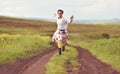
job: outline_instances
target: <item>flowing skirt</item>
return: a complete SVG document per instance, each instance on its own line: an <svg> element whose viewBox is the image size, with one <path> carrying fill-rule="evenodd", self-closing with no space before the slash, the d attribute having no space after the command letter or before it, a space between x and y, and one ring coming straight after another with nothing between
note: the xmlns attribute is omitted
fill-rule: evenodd
<svg viewBox="0 0 120 74"><path fill-rule="evenodd" d="M68 34L67 30L62 30L64 31L58 30L53 34L52 39L52 41L57 42L59 41L57 40L63 40L61 41L66 42L69 38L68 39Z"/></svg>

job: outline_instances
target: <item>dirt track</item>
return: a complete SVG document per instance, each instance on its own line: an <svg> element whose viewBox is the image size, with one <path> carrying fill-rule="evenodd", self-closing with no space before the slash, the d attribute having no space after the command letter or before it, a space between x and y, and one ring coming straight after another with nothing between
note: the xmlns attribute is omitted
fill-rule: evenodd
<svg viewBox="0 0 120 74"><path fill-rule="evenodd" d="M120 74L120 73L119 73L111 68L111 66L101 62L100 60L96 59L96 57L92 55L89 51L79 47L74 47L78 50L79 54L78 58L81 65L80 69L79 70L79 74Z"/></svg>
<svg viewBox="0 0 120 74"><path fill-rule="evenodd" d="M79 47L73 46L73 47L77 49L79 53L78 59L80 64L81 64L79 68L78 66L79 70L77 73L76 73L72 71L71 72L71 73L69 72L68 74L75 74L73 73L78 74L120 74L120 73L119 73L111 68L112 67L108 65L104 63L103 63L97 59L96 58L95 56L94 56L88 51L84 49ZM13 67L6 69L8 68L4 69L6 68L0 69L1 70L3 71L0 71L0 74L44 74L45 72L45 66L47 62L49 62L50 59L55 52L56 54L56 49L55 51L51 51L43 55L38 57L35 59L34 58L30 60L29 61L29 62L22 64L22 65L15 68L11 68ZM11 72L12 71L14 72Z"/></svg>
<svg viewBox="0 0 120 74"><path fill-rule="evenodd" d="M52 56L53 55L55 55L53 54L57 51L56 50L55 51L56 47L54 50L49 51L39 55L31 58L29 59L23 60L19 60L14 64L7 65L3 66L0 66L0 74L44 74L45 70L45 66L46 64Z"/></svg>
<svg viewBox="0 0 120 74"><path fill-rule="evenodd" d="M45 74L45 66L52 56L52 54L53 56L56 51L51 51L53 52L49 52L49 53L45 55L40 58L39 57L39 61L38 59L35 63L32 64L23 72L20 74Z"/></svg>
<svg viewBox="0 0 120 74"><path fill-rule="evenodd" d="M77 68L79 68L79 72L75 73L76 72L71 71L71 73L69 72L68 74L75 74L73 73L78 74L120 74L120 73L119 73L111 68L111 66L101 62L100 60L96 59L96 57L94 56L88 51L84 49L79 47L74 47L78 50L79 54L79 57L78 55L79 62L81 65L81 66ZM52 52L51 52L47 54L31 65L29 66L31 67L27 67L29 68L25 70L22 74L44 74L45 70L45 66L48 61L49 63L49 60L55 52L56 51Z"/></svg>

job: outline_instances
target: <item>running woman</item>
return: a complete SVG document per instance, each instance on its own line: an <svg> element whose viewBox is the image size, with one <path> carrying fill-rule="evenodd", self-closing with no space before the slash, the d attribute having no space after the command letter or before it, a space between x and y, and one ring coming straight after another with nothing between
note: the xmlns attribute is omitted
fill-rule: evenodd
<svg viewBox="0 0 120 74"><path fill-rule="evenodd" d="M66 51L65 50L66 41L68 40L68 34L67 30L68 24L72 22L74 17L75 16L71 16L69 19L65 19L63 16L64 11L60 9L57 11L57 16L56 14L57 18L57 29L55 33L53 34L52 41L56 42L58 46L58 52L60 56L62 53L62 51Z"/></svg>

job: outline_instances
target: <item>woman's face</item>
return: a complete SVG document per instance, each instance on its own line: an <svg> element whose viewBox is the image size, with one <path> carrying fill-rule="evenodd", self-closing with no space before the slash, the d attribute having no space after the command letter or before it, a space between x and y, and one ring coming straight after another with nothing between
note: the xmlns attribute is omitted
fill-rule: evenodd
<svg viewBox="0 0 120 74"><path fill-rule="evenodd" d="M62 17L63 14L60 10L58 13L58 17Z"/></svg>

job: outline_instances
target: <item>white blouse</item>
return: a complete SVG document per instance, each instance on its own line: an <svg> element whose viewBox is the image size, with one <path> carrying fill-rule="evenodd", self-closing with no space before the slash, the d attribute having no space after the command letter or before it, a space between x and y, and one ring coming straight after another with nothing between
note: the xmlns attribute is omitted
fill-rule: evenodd
<svg viewBox="0 0 120 74"><path fill-rule="evenodd" d="M57 30L66 29L67 29L68 25L69 22L70 24L71 20L70 19L68 20L63 17L64 18L58 19L57 17Z"/></svg>

